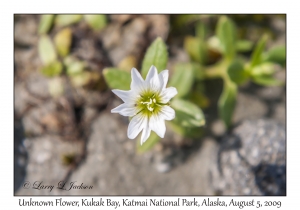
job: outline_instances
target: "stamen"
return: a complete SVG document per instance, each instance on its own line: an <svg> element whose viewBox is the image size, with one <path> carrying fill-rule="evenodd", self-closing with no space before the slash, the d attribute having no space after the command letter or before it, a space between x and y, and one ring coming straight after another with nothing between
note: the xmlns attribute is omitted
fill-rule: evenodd
<svg viewBox="0 0 300 210"><path fill-rule="evenodd" d="M148 110L148 112L153 112L158 108L156 107L160 107L163 105L157 102L159 102L156 97L156 95L154 92L153 94L146 96L148 95L141 95L141 100L137 103L142 104L139 106L143 105L144 108L143 108L145 111Z"/></svg>
<svg viewBox="0 0 300 210"><path fill-rule="evenodd" d="M153 108L148 106L150 105L148 104L147 106L148 110L152 112L153 110Z"/></svg>

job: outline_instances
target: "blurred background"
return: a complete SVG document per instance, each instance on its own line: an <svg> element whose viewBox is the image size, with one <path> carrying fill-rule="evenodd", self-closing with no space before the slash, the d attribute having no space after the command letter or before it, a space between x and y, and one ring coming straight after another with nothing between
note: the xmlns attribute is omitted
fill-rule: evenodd
<svg viewBox="0 0 300 210"><path fill-rule="evenodd" d="M132 15L128 14L120 15L14 15L14 195L286 195L286 55L285 51L286 37L286 15L198 15ZM133 66L143 73L153 60L159 70L168 69L170 74L169 86L175 86L179 93L171 104L176 112L176 119L168 123L165 139L159 139L154 135L141 147L139 137L134 140L127 139L128 118L109 112L123 102L112 93L111 89L126 89L130 83L130 71ZM68 191L55 188L60 181L73 182L77 185L92 186L92 189L72 189ZM55 185L53 190L31 188L36 180L44 185ZM31 183L30 187L23 184L27 181Z"/></svg>

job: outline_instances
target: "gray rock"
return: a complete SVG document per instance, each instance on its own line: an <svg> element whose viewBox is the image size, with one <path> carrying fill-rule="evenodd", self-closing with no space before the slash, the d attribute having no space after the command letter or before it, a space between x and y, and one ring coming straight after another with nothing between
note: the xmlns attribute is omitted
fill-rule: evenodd
<svg viewBox="0 0 300 210"><path fill-rule="evenodd" d="M286 124L286 104L287 103L283 102L279 104L276 104L274 112L274 119L275 119L282 123L282 124Z"/></svg>
<svg viewBox="0 0 300 210"><path fill-rule="evenodd" d="M15 15L14 34L14 41L19 44L22 45L31 45L35 43L37 41L38 37L37 30L38 24L38 20L37 15Z"/></svg>
<svg viewBox="0 0 300 210"><path fill-rule="evenodd" d="M142 52L143 48L145 47L145 43L144 38L147 27L146 21L141 18L135 18L127 27L121 27L118 23L108 26L103 35L103 41L104 47L108 52L114 66L117 66L122 59L129 55L139 56Z"/></svg>
<svg viewBox="0 0 300 210"><path fill-rule="evenodd" d="M38 73L31 73L27 79L27 86L29 91L33 94L37 96L37 97L46 98L50 96L48 86L49 79L42 75Z"/></svg>
<svg viewBox="0 0 300 210"><path fill-rule="evenodd" d="M179 164L167 173L161 173L167 171L165 166L161 167L159 173L157 170L157 162L152 162L151 153L140 154L136 154L136 145L139 139L133 140L128 139L126 133L127 129L127 125L118 120L118 117L112 114L103 114L96 118L92 126L92 132L87 147L87 157L80 167L72 173L68 181L67 186L72 181L79 185L82 183L93 188L86 190L73 190L67 191L57 190L50 192L46 190L41 191L21 189L18 191L18 195L40 194L47 195L153 195L207 195L213 193L210 183L206 181L209 177L208 168L212 165L211 157L217 153L217 144L211 140L205 140L200 150L195 150L183 164ZM60 141L43 137L33 141L27 154L30 154L27 172L26 180L44 180L44 182L56 185L66 171L59 161L61 151L70 151L71 148ZM45 146L51 145L45 149Z"/></svg>
<svg viewBox="0 0 300 210"><path fill-rule="evenodd" d="M148 31L150 40L154 40L156 37L160 37L164 40L166 40L169 33L170 24L169 23L169 15L143 15L143 16L149 24L150 26Z"/></svg>
<svg viewBox="0 0 300 210"><path fill-rule="evenodd" d="M217 166L210 169L212 174L212 182L216 191L223 195L286 195L286 149L285 128L280 124L273 121L260 119L261 120L245 120L233 130L231 134L223 138L221 143L220 150L215 161L217 162Z"/></svg>
<svg viewBox="0 0 300 210"><path fill-rule="evenodd" d="M14 128L14 191L15 191L20 188L24 181L26 174L26 167L28 156L26 149L26 145L24 143L24 134L23 127L21 122L15 121Z"/></svg>
<svg viewBox="0 0 300 210"><path fill-rule="evenodd" d="M18 185L19 187L18 192L17 190L16 195L55 195L60 194L61 190L57 189L58 183L63 180L66 176L68 172L69 168L63 164L62 157L69 154L78 154L80 149L80 145L76 143L70 143L62 140L56 137L50 136L43 136L38 138L32 139L26 139L26 144L27 146L26 151L28 155L28 162L26 166L26 176L23 178L24 182ZM54 187L50 192L50 189L34 189L34 187L38 187L39 183L44 186L54 185Z"/></svg>
<svg viewBox="0 0 300 210"><path fill-rule="evenodd" d="M135 16L129 15L123 15L121 16L112 16L113 22L106 27L102 35L103 45L109 56L112 62L113 66L117 66L124 58L130 55L135 57L138 60L142 60L146 49L151 42L158 37L162 37L165 41L168 36L169 32L169 15L139 15Z"/></svg>
<svg viewBox="0 0 300 210"><path fill-rule="evenodd" d="M236 123L246 119L256 119L261 118L267 114L268 108L264 102L257 97L255 97L251 95L245 93L239 92L237 96L237 100L236 105L233 116L233 122Z"/></svg>

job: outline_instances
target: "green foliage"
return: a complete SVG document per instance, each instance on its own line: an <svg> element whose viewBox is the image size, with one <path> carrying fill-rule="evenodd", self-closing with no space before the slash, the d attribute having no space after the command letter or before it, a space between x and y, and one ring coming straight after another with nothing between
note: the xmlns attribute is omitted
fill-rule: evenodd
<svg viewBox="0 0 300 210"><path fill-rule="evenodd" d="M196 25L196 37L198 37L203 41L205 41L206 38L208 33L208 30L205 24L201 22L198 22Z"/></svg>
<svg viewBox="0 0 300 210"><path fill-rule="evenodd" d="M205 124L204 116L202 110L196 105L188 100L180 99L173 99L171 102L171 107L175 109L176 115L175 119L169 123L170 126L173 130L181 135L188 137L200 136L200 131L199 127ZM196 79L204 79L203 68L198 63L180 63L175 66L173 75L168 86L173 86L177 88L178 92L178 98L187 96L191 90L193 84ZM142 74L145 78L151 65L156 66L159 72L166 68L168 54L166 45L161 38L157 38L149 47L143 60L142 67ZM107 68L102 71L107 85L112 89L130 90L131 74L126 70L122 70L115 68ZM152 148L160 139L153 131L148 139L142 146L138 141L137 152L145 152ZM124 62L128 60L132 63L131 58L127 58ZM128 66L123 64L119 66Z"/></svg>
<svg viewBox="0 0 300 210"><path fill-rule="evenodd" d="M255 82L257 84L267 86L280 86L284 84L283 82L276 79L271 76L267 75L261 75L263 76L255 77L253 78L253 82Z"/></svg>
<svg viewBox="0 0 300 210"><path fill-rule="evenodd" d="M231 121L235 106L236 100L237 91L237 87L234 83L230 82L228 82L224 84L224 86L223 91L218 102L218 104L219 114L221 118L228 128L231 124Z"/></svg>
<svg viewBox="0 0 300 210"><path fill-rule="evenodd" d="M266 34L261 37L255 47L252 41L238 38L237 30L234 22L228 16L221 16L217 22L215 33L207 37L209 33L205 24L201 21L201 17L195 24L196 37L186 36L184 40L184 48L189 55L191 60L198 63L200 71L195 71L201 74L194 74L195 79L190 79L189 73L185 79L183 75L179 76L174 71L174 76L177 81L172 84L180 90L178 96L187 98L199 106L204 107L209 104L209 100L205 100L203 93L195 88L203 79L221 78L224 83L224 87L218 103L219 114L221 118L228 127L230 126L232 117L234 110L238 86L243 84L250 80L255 83L268 86L275 85L282 85L283 82L276 80L273 76L275 72L274 64L277 63L284 66L286 59L285 47L281 46L275 47L268 52L264 52L265 47L269 37ZM240 52L247 53L252 51L251 60L247 64L246 59L236 54ZM180 77L186 81L186 87L182 89L179 85L184 82L180 81Z"/></svg>
<svg viewBox="0 0 300 210"><path fill-rule="evenodd" d="M202 127L184 127L179 123L175 121L167 121L167 123L173 131L183 137L192 138L198 138L204 134L203 129L200 128Z"/></svg>
<svg viewBox="0 0 300 210"><path fill-rule="evenodd" d="M187 25L187 24L191 24L190 23L200 19L201 17L201 15L197 14L185 14L181 15L176 15L174 19L173 24L174 28L180 28Z"/></svg>
<svg viewBox="0 0 300 210"><path fill-rule="evenodd" d="M171 107L173 107L176 113L176 118L175 116L174 122L184 127L199 127L204 125L205 124L205 120L204 115L201 109L193 103L186 100L180 99L175 99L171 101Z"/></svg>
<svg viewBox="0 0 300 210"><path fill-rule="evenodd" d="M238 40L236 43L236 50L239 52L248 52L253 48L253 44L254 45L252 41L248 40Z"/></svg>
<svg viewBox="0 0 300 210"><path fill-rule="evenodd" d="M142 68L141 73L142 71L142 76L145 78L151 66L153 65L157 68L158 72L160 72L165 69L166 69L168 58L167 46L166 45L163 40L159 37L154 41L152 43L147 50L142 63Z"/></svg>
<svg viewBox="0 0 300 210"><path fill-rule="evenodd" d="M56 60L57 58L56 52L53 44L50 38L46 35L42 35L39 40L38 47L39 55L44 65L48 65Z"/></svg>
<svg viewBox="0 0 300 210"><path fill-rule="evenodd" d="M139 141L137 141L137 150L139 153L143 153L151 149L160 139L160 138L157 134L152 131L149 138L148 138L146 142L145 142L141 145Z"/></svg>
<svg viewBox="0 0 300 210"><path fill-rule="evenodd" d="M284 83L274 78L276 63L285 66L286 60L286 48L282 46L277 46L267 51L265 49L268 39L267 35L262 36L256 44L244 38L237 29L235 23L227 16L222 16L216 21L210 21L210 17L217 18L212 15L178 15L172 21L172 27L184 29L196 35L186 35L184 39L184 48L190 57L190 62L179 62L171 66L171 72L168 86L176 87L178 93L174 99L170 102L170 106L175 110L176 116L174 120L166 122L169 127L182 136L190 138L199 137L204 132L201 128L205 123L205 118L201 108L205 108L211 104L210 98L204 95L204 80L208 79L221 78L224 84L221 96L218 101L218 114L229 129L231 124L236 102L238 87L248 81L267 86L281 85ZM54 77L49 86L49 90L52 96L57 97L63 93L63 80L56 80L60 74L65 73L75 87L90 87L91 83L96 82L99 86L101 76L99 72L89 71L87 63L70 55L72 39L72 31L70 25L75 24L82 20L94 31L101 31L107 24L108 20L106 15L79 15L42 15L40 21L38 32L40 36L38 47L39 55L43 64L41 72L48 77ZM123 60L118 63L117 67L105 68L102 73L107 86L112 89L129 90L131 80L130 69L139 65L140 61L128 54ZM142 61L141 70L142 77L145 78L151 66L155 66L159 72L166 69L168 60L168 49L162 38L156 38L148 48ZM141 146L138 140L137 152L145 152L152 148L160 139L155 133L151 132L150 138ZM52 38L55 34L53 41L47 34L55 23L54 30L50 33ZM251 54L251 60L241 56L247 56ZM211 28L212 23L217 23L215 28Z"/></svg>
<svg viewBox="0 0 300 210"><path fill-rule="evenodd" d="M63 29L57 33L55 37L54 36L54 41L58 54L63 57L67 56L69 53L72 40L72 32L70 28L65 28Z"/></svg>
<svg viewBox="0 0 300 210"><path fill-rule="evenodd" d="M177 64L176 64L172 78L170 80L169 86L176 87L178 94L177 93L176 97L182 97L189 93L193 84L194 80L194 71L195 73L194 67L192 63L179 63Z"/></svg>
<svg viewBox="0 0 300 210"><path fill-rule="evenodd" d="M55 21L56 25L60 27L62 27L70 25L78 22L82 19L82 15L76 14L78 15L73 14L75 15L64 15L60 14L62 15L57 15Z"/></svg>
<svg viewBox="0 0 300 210"><path fill-rule="evenodd" d="M216 34L220 41L222 49L222 51L227 58L231 59L235 56L236 50L236 42L237 38L236 33L236 29L235 25L232 20L231 20L225 16L222 16L219 20L217 25Z"/></svg>
<svg viewBox="0 0 300 210"><path fill-rule="evenodd" d="M222 51L222 46L218 37L216 36L210 36L212 37L208 38L207 43L208 48L217 52L221 53Z"/></svg>
<svg viewBox="0 0 300 210"><path fill-rule="evenodd" d="M193 61L200 62L198 63L202 64L206 63L207 59L207 53L208 53L206 44L204 42L201 38L197 37L187 36L184 40L184 47L185 49L188 53Z"/></svg>
<svg viewBox="0 0 300 210"><path fill-rule="evenodd" d="M268 62L264 62L266 63L263 63L259 65L258 65L251 69L251 75L252 77L269 76L275 73L275 67L274 63Z"/></svg>
<svg viewBox="0 0 300 210"><path fill-rule="evenodd" d="M69 56L64 59L64 63L66 67L66 71L67 75L72 76L79 74L83 72L86 66L86 63L82 61L80 61L74 58Z"/></svg>
<svg viewBox="0 0 300 210"><path fill-rule="evenodd" d="M106 82L108 86L112 89L114 89L129 90L130 88L131 76L129 72L120 70L115 68L107 68L103 70L103 74Z"/></svg>
<svg viewBox="0 0 300 210"><path fill-rule="evenodd" d="M262 54L264 50L266 43L268 39L268 36L267 35L263 35L257 44L252 54L251 59L251 67L253 67L261 63L262 59Z"/></svg>
<svg viewBox="0 0 300 210"><path fill-rule="evenodd" d="M98 15L84 15L84 18L92 29L96 31L99 30L103 29L106 25L107 24L107 20L106 15L101 15L102 14Z"/></svg>
<svg viewBox="0 0 300 210"><path fill-rule="evenodd" d="M286 47L284 46L276 46L271 49L263 55L263 61L266 62L272 62L277 63L283 66L287 65L286 64Z"/></svg>
<svg viewBox="0 0 300 210"><path fill-rule="evenodd" d="M43 66L40 72L46 76L51 77L60 75L65 68L65 73L69 76L72 84L76 87L84 87L103 90L105 88L105 84L101 83L101 76L99 72L92 71L88 71L86 63L71 56L68 56L70 53L72 41L72 32L71 27L66 27L75 24L82 20L83 15L79 14L75 14L71 15L41 15L38 32L41 35L39 40L38 49L40 58L43 63ZM107 20L105 15L84 15L84 19L91 28L95 30L99 30L106 26ZM55 29L62 28L61 30L57 32L52 41L47 34L51 29L53 24L55 24ZM54 82L52 86L49 86L49 91L55 90L54 86L56 83ZM59 62L63 59L63 63Z"/></svg>
<svg viewBox="0 0 300 210"><path fill-rule="evenodd" d="M92 82L93 80L97 80L99 79L96 74L93 74L93 72L84 71L79 73L78 73L74 75L72 75L71 79L70 77L72 85L76 87L82 87L86 86Z"/></svg>
<svg viewBox="0 0 300 210"><path fill-rule="evenodd" d="M39 34L43 34L47 33L50 29L53 23L54 17L54 15L46 14L48 15L41 15L41 19L39 25L38 32Z"/></svg>
<svg viewBox="0 0 300 210"><path fill-rule="evenodd" d="M209 106L210 102L210 101L207 96L205 96L202 92L197 90L193 90L190 95L189 100L201 108L207 108Z"/></svg>
<svg viewBox="0 0 300 210"><path fill-rule="evenodd" d="M67 67L66 71L67 75L72 76L79 74L83 72L86 65L85 62L79 61L75 61L75 62L67 66Z"/></svg>
<svg viewBox="0 0 300 210"><path fill-rule="evenodd" d="M63 70L63 66L61 62L57 61L53 61L53 62L43 67L42 66L41 73L44 75L48 77L53 77L58 75L61 74L62 70Z"/></svg>
<svg viewBox="0 0 300 210"><path fill-rule="evenodd" d="M249 77L248 73L246 72L244 68L243 63L241 60L237 59L230 64L227 71L230 78L233 82L239 85L240 84L244 84L242 83L246 82Z"/></svg>

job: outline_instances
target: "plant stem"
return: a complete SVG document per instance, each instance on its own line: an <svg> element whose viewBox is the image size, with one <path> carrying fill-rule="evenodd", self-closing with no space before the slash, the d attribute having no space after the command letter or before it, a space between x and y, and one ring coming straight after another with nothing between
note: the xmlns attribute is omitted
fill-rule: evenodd
<svg viewBox="0 0 300 210"><path fill-rule="evenodd" d="M204 73L204 77L209 79L214 78L224 78L226 75L226 69L228 65L228 61L224 59L217 64L213 66L205 68Z"/></svg>

